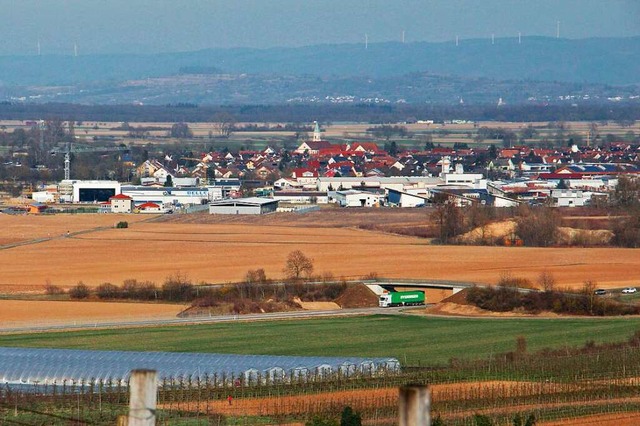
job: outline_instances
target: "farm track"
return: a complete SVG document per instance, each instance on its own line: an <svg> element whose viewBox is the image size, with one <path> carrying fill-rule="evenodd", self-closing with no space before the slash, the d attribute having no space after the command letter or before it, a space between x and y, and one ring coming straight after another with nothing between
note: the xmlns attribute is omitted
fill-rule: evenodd
<svg viewBox="0 0 640 426"><path fill-rule="evenodd" d="M8 244L0 245L0 250L4 250L22 246L37 244L59 239L68 238L73 238L82 235L105 230L110 229L110 227L104 227L104 226L75 232L60 236L50 237L44 238L40 238L12 243Z"/></svg>

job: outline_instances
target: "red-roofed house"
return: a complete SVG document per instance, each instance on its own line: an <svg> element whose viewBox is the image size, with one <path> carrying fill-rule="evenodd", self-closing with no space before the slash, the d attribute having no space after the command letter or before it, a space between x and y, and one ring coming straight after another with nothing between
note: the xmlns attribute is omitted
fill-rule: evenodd
<svg viewBox="0 0 640 426"><path fill-rule="evenodd" d="M306 152L311 155L315 155L319 153L323 149L327 149L332 147L331 143L327 141L306 141L301 144L294 152L298 154L303 154Z"/></svg>
<svg viewBox="0 0 640 426"><path fill-rule="evenodd" d="M315 185L318 178L318 174L317 170L313 170L306 168L298 168L293 170L292 177L300 184L304 186Z"/></svg>
<svg viewBox="0 0 640 426"><path fill-rule="evenodd" d="M374 154L380 151L376 143L370 142L355 142L347 147L346 151L363 152L370 153Z"/></svg>
<svg viewBox="0 0 640 426"><path fill-rule="evenodd" d="M109 202L111 207L111 213L131 213L133 209L133 199L127 195L121 194L116 195L109 198Z"/></svg>
<svg viewBox="0 0 640 426"><path fill-rule="evenodd" d="M164 212L161 206L155 203L151 202L147 202L137 206L139 213L164 213Z"/></svg>

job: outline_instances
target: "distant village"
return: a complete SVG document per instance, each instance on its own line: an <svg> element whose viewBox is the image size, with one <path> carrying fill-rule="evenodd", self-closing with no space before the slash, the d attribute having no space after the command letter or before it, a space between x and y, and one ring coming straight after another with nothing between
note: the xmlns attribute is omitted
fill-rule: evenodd
<svg viewBox="0 0 640 426"><path fill-rule="evenodd" d="M490 147L434 147L420 151L385 150L373 142L354 142L338 144L323 140L320 128L316 122L312 137L292 150L266 148L262 151L242 150L238 152L207 152L190 159L174 159L168 155L163 158L149 159L140 164L128 164L135 170L136 184L105 180L95 181L66 179L57 184L44 185L31 193L33 213L46 211L52 203L92 203L102 212L168 213L202 211L225 214L261 214L277 211L293 211L331 203L344 207L393 207L404 208L425 206L444 196L461 206L477 203L497 207L512 207L522 203L567 207L577 207L605 203L616 186L621 175L640 176L640 145L626 142L613 142L604 147L567 146L563 148L547 149L519 146L506 148Z"/></svg>

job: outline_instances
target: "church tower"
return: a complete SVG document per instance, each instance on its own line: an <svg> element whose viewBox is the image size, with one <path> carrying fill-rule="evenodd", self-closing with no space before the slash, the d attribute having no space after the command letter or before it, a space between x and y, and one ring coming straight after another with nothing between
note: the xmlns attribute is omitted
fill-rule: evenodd
<svg viewBox="0 0 640 426"><path fill-rule="evenodd" d="M321 137L321 131L319 125L317 121L314 121L314 127L312 141L314 142L318 142L322 140Z"/></svg>

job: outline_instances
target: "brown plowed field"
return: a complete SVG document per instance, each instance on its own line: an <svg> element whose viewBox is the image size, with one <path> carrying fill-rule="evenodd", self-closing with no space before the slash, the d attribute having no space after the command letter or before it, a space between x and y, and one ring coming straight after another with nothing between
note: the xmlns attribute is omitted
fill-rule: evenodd
<svg viewBox="0 0 640 426"><path fill-rule="evenodd" d="M104 282L119 284L126 279L151 280L161 285L167 276L180 272L195 282L225 282L241 280L248 269L264 268L268 277L280 277L288 253L298 248L314 259L316 273L330 272L337 277L355 278L373 272L385 278L424 278L496 283L503 271L535 281L541 271L546 270L554 274L560 286L580 287L585 280L595 280L600 287L621 287L640 284L640 249L596 248L553 248L450 246L433 246L425 239L336 226L336 212L329 215L330 228L322 226L323 211L313 217L318 226L313 226L305 215L272 215L268 218L256 218L256 225L248 217L239 222L198 223L197 217L187 217L193 223L167 222L134 222L141 217L132 214L124 217L131 223L128 229L108 229L72 235L80 230L112 225L122 217L110 215L89 215L41 217L27 216L17 218L0 215L0 236L7 238L13 231L6 231L19 223L23 240L49 233L60 234L71 228L72 236L7 249L0 251L0 292L15 289L20 286L43 286L47 280L58 286L69 287L81 280L87 285L96 286ZM342 210L347 222L353 219L353 214ZM366 221L375 222L376 216L366 215ZM288 217L292 225L286 226Z"/></svg>
<svg viewBox="0 0 640 426"><path fill-rule="evenodd" d="M0 214L0 246L42 238L65 238L68 231L71 234L78 232L100 227L114 227L119 221L127 221L131 223L150 218L148 216L113 214L69 214L47 215L14 215Z"/></svg>
<svg viewBox="0 0 640 426"><path fill-rule="evenodd" d="M184 306L172 304L126 303L90 302L64 301L34 301L12 300L0 300L0 324L5 328L46 324L51 325L58 323L69 324L70 321L98 323L116 320L121 321L147 319L164 319L175 318L178 313L183 310Z"/></svg>

